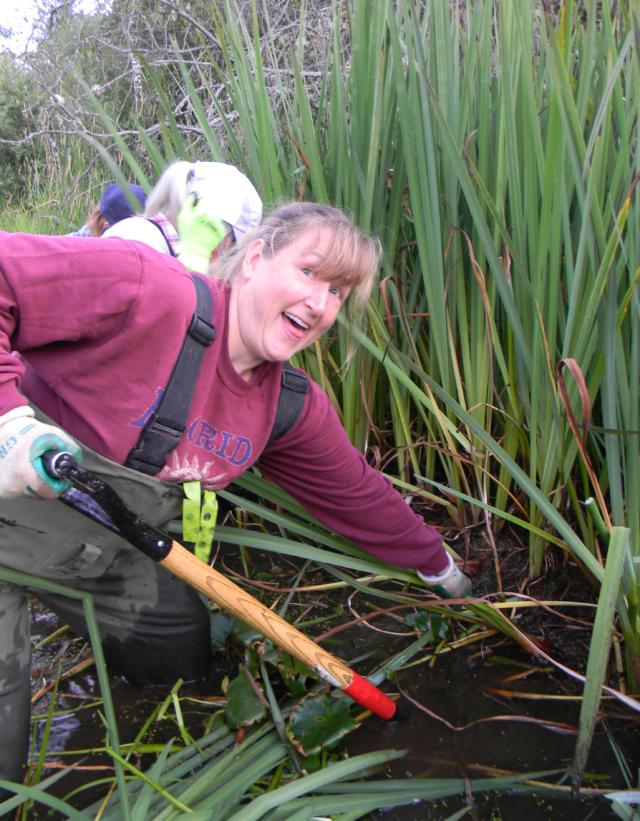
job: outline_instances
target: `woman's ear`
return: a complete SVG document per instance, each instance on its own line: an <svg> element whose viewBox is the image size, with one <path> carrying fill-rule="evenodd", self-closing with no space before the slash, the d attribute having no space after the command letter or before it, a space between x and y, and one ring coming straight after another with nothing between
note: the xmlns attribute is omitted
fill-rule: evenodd
<svg viewBox="0 0 640 821"><path fill-rule="evenodd" d="M242 265L242 274L245 279L251 279L254 274L257 267L263 256L264 240L260 239L255 239L248 247L243 258Z"/></svg>

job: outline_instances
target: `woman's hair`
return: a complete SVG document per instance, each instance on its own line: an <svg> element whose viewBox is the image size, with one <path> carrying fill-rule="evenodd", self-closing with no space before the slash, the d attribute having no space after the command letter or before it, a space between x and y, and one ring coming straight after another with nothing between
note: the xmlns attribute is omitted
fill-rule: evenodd
<svg viewBox="0 0 640 821"><path fill-rule="evenodd" d="M177 217L188 195L188 184L189 174L193 167L191 162L179 160L169 165L161 175L147 198L144 216L150 217L160 213L167 217L173 225L177 225Z"/></svg>
<svg viewBox="0 0 640 821"><path fill-rule="evenodd" d="M332 237L329 251L314 268L314 273L320 278L351 289L348 301L356 307L363 307L369 299L380 261L381 247L378 239L363 233L344 212L330 206L307 202L292 202L279 207L264 219L259 226L246 234L241 241L213 263L210 269L210 275L231 282L239 275L246 252L250 244L257 240L263 240L265 256L271 257L293 242L305 232L327 230L331 232Z"/></svg>

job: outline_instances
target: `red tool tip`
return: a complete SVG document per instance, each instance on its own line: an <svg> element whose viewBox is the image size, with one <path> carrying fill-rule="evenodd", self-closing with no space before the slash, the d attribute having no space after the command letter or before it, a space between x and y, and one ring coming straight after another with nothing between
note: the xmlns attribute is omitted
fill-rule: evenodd
<svg viewBox="0 0 640 821"><path fill-rule="evenodd" d="M376 715L384 719L388 719L392 718L396 710L396 703L383 693L365 678L354 672L352 681L348 687L343 691L355 701Z"/></svg>

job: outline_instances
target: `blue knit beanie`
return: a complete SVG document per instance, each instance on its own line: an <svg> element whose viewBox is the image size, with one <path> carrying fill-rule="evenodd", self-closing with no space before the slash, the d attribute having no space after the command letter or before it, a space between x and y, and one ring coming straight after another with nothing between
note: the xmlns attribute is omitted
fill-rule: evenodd
<svg viewBox="0 0 640 821"><path fill-rule="evenodd" d="M134 211L123 191L120 185L116 183L109 184L104 192L100 202L100 211L102 215L108 222L110 226L126 218L134 215ZM139 185L129 183L128 187L140 204L141 209L145 209L146 195L144 191Z"/></svg>

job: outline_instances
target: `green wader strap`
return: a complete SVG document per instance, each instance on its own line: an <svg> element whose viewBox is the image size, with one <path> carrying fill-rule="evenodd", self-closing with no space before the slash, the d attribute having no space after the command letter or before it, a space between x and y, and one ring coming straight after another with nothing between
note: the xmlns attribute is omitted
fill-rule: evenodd
<svg viewBox="0 0 640 821"><path fill-rule="evenodd" d="M196 557L208 563L218 514L218 502L215 492L210 490L202 490L200 481L192 481L183 483L184 494L182 518L183 522L183 536L184 540L195 544L195 553Z"/></svg>

